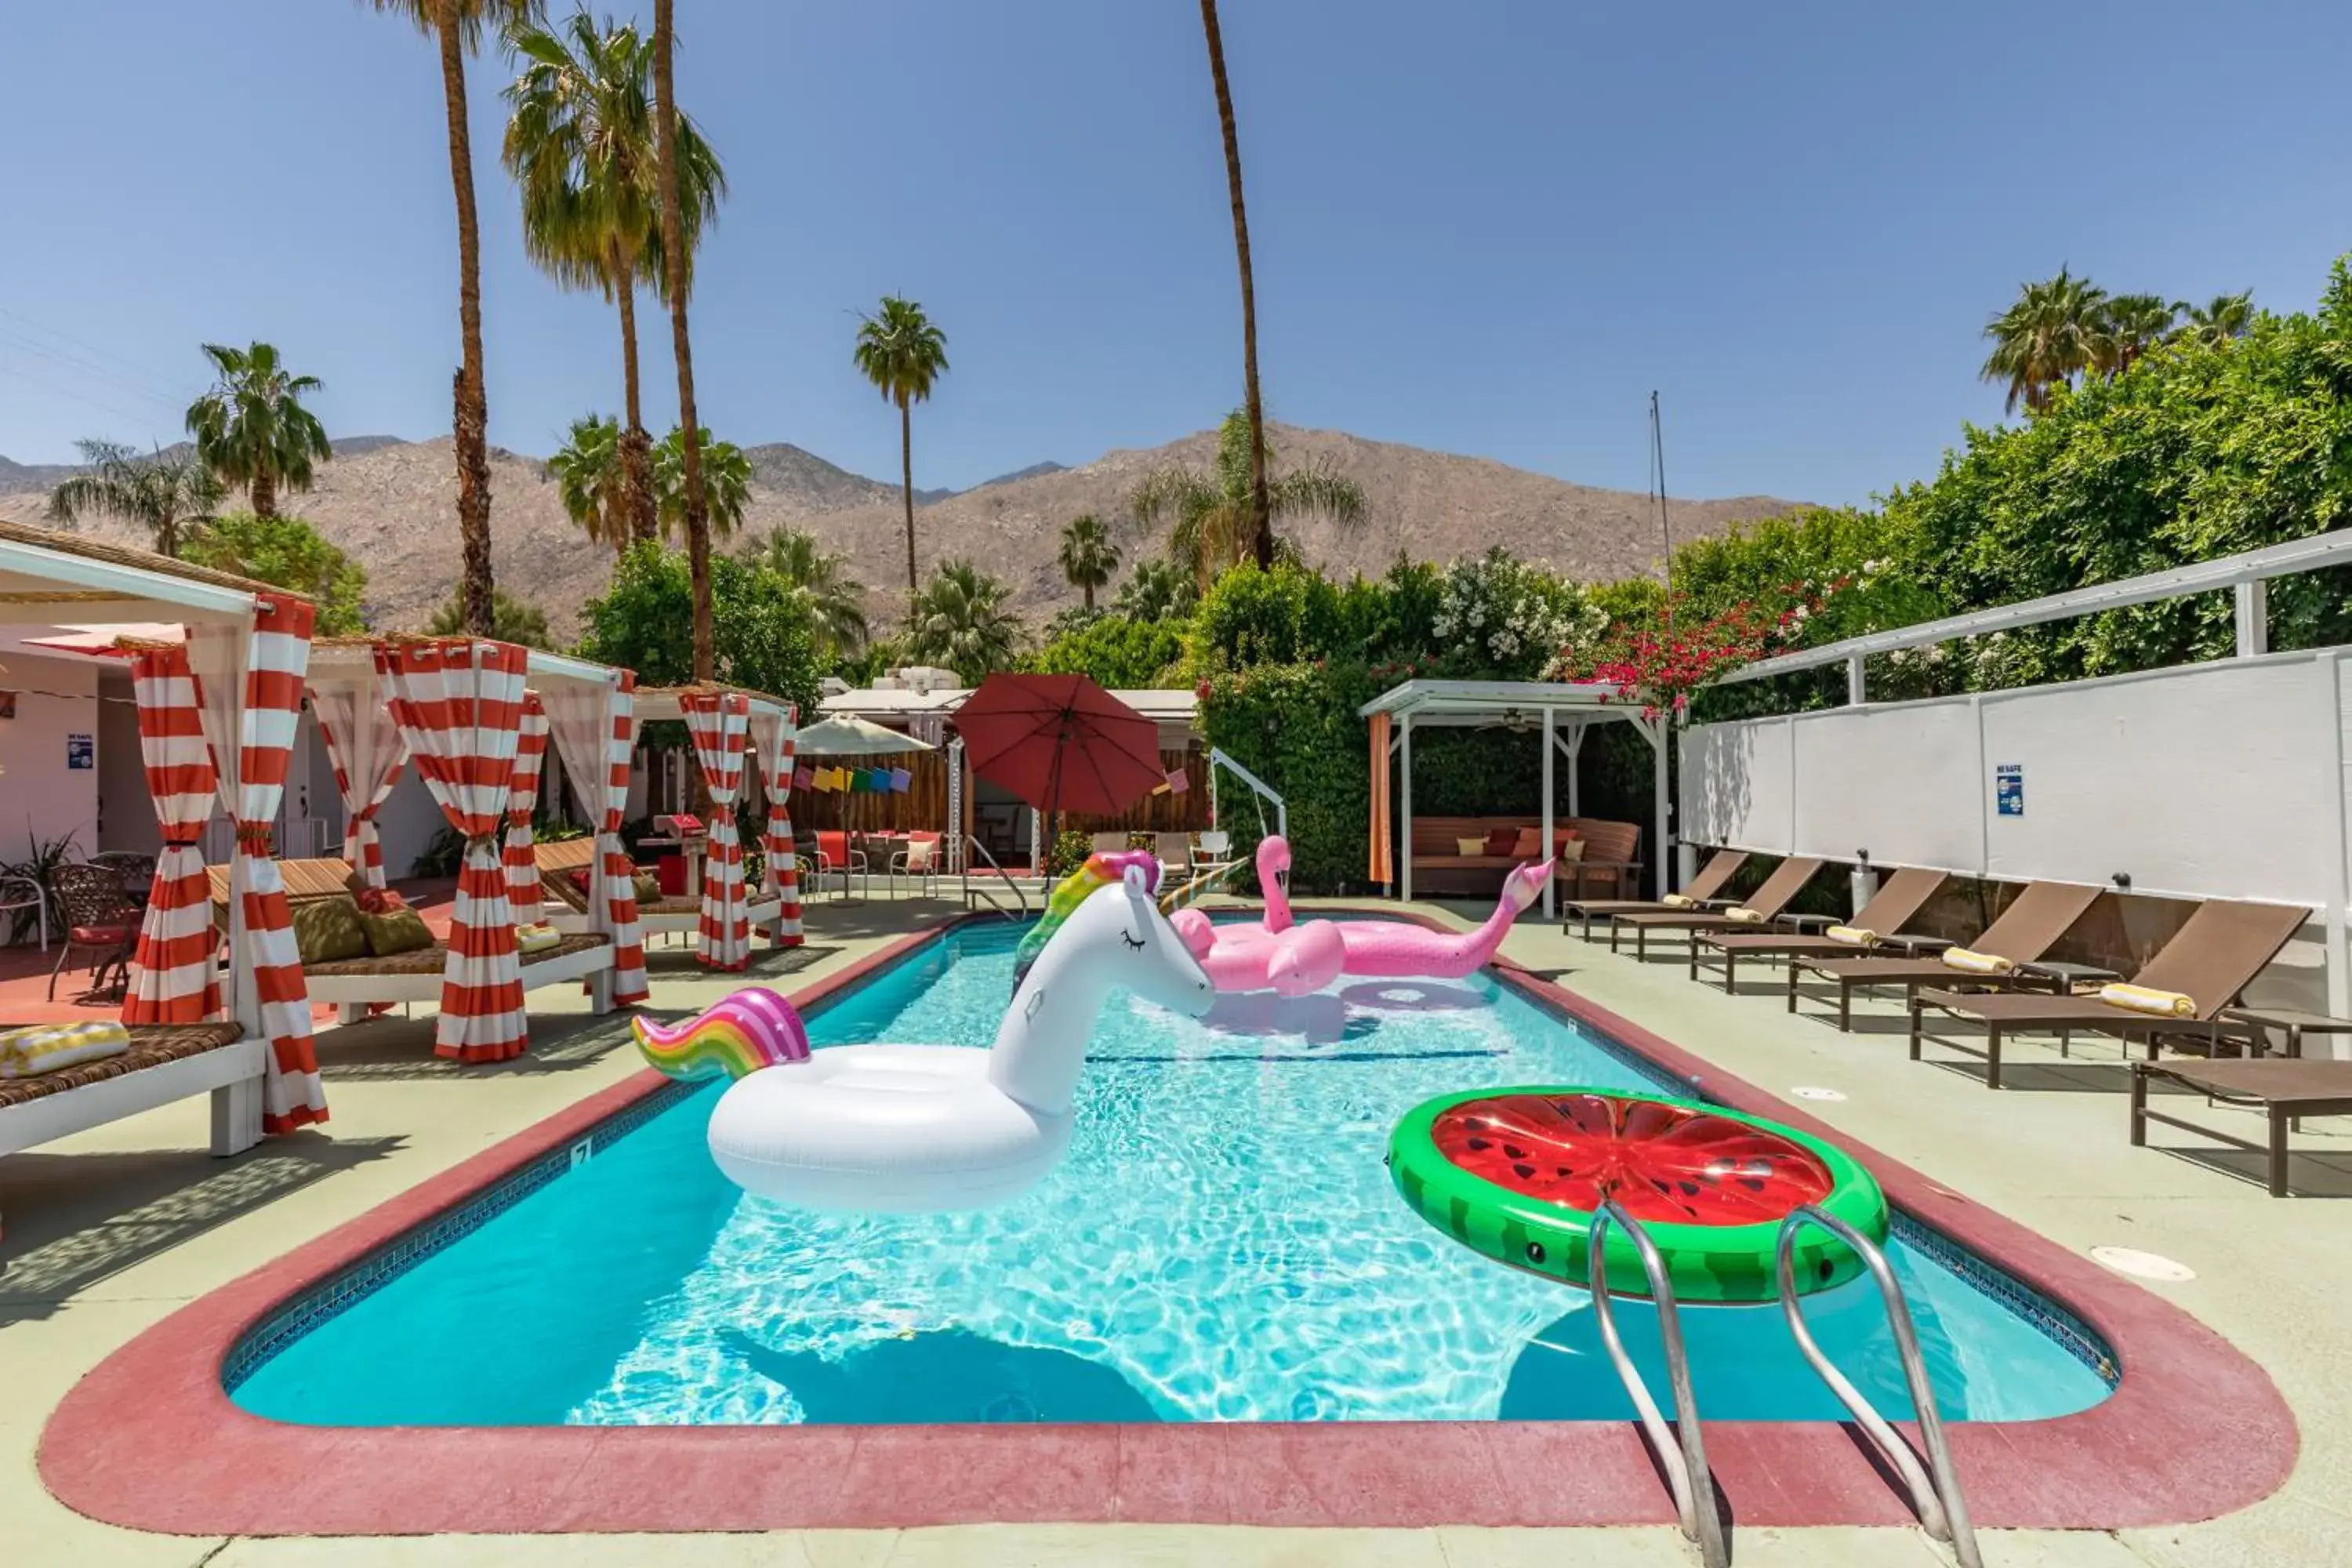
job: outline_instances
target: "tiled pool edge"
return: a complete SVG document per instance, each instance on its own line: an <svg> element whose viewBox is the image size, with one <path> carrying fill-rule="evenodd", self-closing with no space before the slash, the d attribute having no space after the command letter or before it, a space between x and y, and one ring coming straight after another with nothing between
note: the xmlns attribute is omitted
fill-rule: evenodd
<svg viewBox="0 0 2352 1568"><path fill-rule="evenodd" d="M221 1386L226 1357L290 1302L670 1087L649 1072L598 1094L182 1310L102 1363L52 1413L38 1450L43 1479L68 1507L118 1525L193 1534L335 1534L714 1530L1046 1521L1393 1525L1660 1523L1670 1520L1662 1487L1633 1426L1613 1423L1404 1423L1066 1427L327 1428L282 1426L239 1411ZM1625 1019L1506 963L1495 966L1509 984L1727 1104L1804 1127L1865 1158L1896 1203L1927 1226L2000 1260L2112 1344L2129 1373L2109 1401L2056 1421L1953 1427L1953 1444L1980 1525L2108 1529L2207 1519L2256 1501L2283 1483L2297 1447L2292 1415L2262 1371L2188 1314L1849 1139ZM1742 1524L1895 1523L1908 1517L1839 1426L1717 1422L1708 1436L1721 1489ZM905 938L797 994L805 1003L843 991L939 939L944 927Z"/></svg>

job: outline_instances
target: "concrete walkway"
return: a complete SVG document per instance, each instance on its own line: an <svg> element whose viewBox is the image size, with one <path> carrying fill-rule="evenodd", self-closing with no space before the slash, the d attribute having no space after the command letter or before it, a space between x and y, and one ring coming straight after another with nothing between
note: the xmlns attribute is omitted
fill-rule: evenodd
<svg viewBox="0 0 2352 1568"><path fill-rule="evenodd" d="M636 1069L635 1056L563 1016L535 1023L533 1053L518 1062L461 1072L432 1062L429 1020L383 1021L322 1037L334 1135L275 1141L230 1162L205 1157L205 1104L193 1100L0 1162L0 1210L7 1218L0 1324L0 1564L240 1568L497 1564L501 1568L662 1568L672 1563L913 1568L929 1564L1327 1564L1470 1568L1547 1563L1669 1564L1689 1560L1665 1530L1307 1531L1223 1528L1014 1526L748 1536L198 1540L128 1531L81 1519L49 1498L34 1471L35 1443L47 1415L77 1379L114 1349L182 1304ZM1847 1097L1807 1108L1855 1136L2076 1248L2116 1243L2187 1263L2197 1279L2155 1288L2239 1344L2279 1382L2302 1425L2303 1452L2288 1486L2273 1499L2226 1519L2179 1529L2117 1533L1987 1533L1991 1564L2315 1565L2352 1557L2352 1382L2341 1370L2352 1342L2352 1205L2321 1198L2277 1202L2226 1167L2127 1147L2115 1048L2094 1043L2070 1065L2030 1043L2017 1048L2012 1090L1992 1095L1963 1071L1908 1062L1892 1008L1866 1006L1853 1036L1782 1012L1778 978L1759 974L1737 999L1685 980L1678 953L1643 967L1530 921L1511 937L1506 953L1775 1093L1818 1085ZM808 948L760 964L757 978L788 989L851 962L898 932L949 917L946 903L812 906ZM1913 1531L1742 1531L1734 1535L1741 1568L1927 1563L1939 1560ZM656 950L656 1001L665 1012L705 1006L733 984L706 980L677 946ZM2299 1182L2352 1193L2352 1129L2311 1126ZM540 993L533 1011L578 1015L581 1003Z"/></svg>

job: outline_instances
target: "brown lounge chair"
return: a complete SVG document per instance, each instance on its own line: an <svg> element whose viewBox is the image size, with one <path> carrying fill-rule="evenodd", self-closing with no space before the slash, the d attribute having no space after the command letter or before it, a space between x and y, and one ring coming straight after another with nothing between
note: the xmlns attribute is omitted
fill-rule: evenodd
<svg viewBox="0 0 2352 1568"><path fill-rule="evenodd" d="M2294 1058L2134 1064L2130 1092L2130 1145L2146 1146L2147 1123L2152 1121L2210 1137L2226 1144L2266 1155L2268 1192L2273 1196L2286 1196L2287 1134L2305 1116L2352 1116L2352 1060ZM2172 1080L2221 1103L2263 1110L2268 1121L2268 1139L2262 1144L2206 1126L2148 1109L2148 1088L2152 1079Z"/></svg>
<svg viewBox="0 0 2352 1568"><path fill-rule="evenodd" d="M1570 900L1563 904L1562 935L1568 934L1570 924L1580 920L1582 939L1591 942L1593 921L1625 913L1666 911L1694 906L1703 907L1727 901L1719 899L1722 890L1746 862L1748 852L1726 849L1717 851L1696 872L1683 893L1689 905L1668 904L1662 901L1622 899Z"/></svg>
<svg viewBox="0 0 2352 1568"><path fill-rule="evenodd" d="M1620 932L1630 929L1636 934L1636 960L1645 959L1646 934L1652 930L1696 932L1707 931L1759 929L1759 921L1733 920L1728 914L1694 910L1668 910L1657 911L1635 911L1612 917L1611 943L1612 952L1618 951ZM1792 857L1782 861L1759 889L1739 906L1763 917L1760 925L1769 925L1822 866L1819 858Z"/></svg>
<svg viewBox="0 0 2352 1568"><path fill-rule="evenodd" d="M1794 956L1789 969L1788 1011L1797 1012L1800 973L1809 972L1835 982L1839 987L1838 1027L1851 1031L1853 994L1857 988L1900 985L1906 989L1906 1006L1922 987L2006 990L2055 984L2024 973L1978 974L1955 969L1933 957ZM2104 889L2096 886L2039 881L2025 888L1985 931L1967 945L1972 950L2025 964L2037 961L2084 914Z"/></svg>
<svg viewBox="0 0 2352 1568"><path fill-rule="evenodd" d="M1755 932L1725 931L1695 932L1690 945L1689 978L1697 980L1702 959L1709 950L1721 954L1726 993L1733 992L1737 963L1740 957L1787 958L1820 953L1848 954L1868 950L1864 945L1843 938L1789 931ZM1920 868L1898 869L1845 926L1885 935L1901 931L1948 879L1948 872Z"/></svg>
<svg viewBox="0 0 2352 1568"><path fill-rule="evenodd" d="M1988 1067L1987 1088L2000 1088L2000 1044L2004 1034L2042 1030L2056 1031L2063 1056L2074 1030L2116 1035L2127 1044L2135 1037L2146 1038L2151 1062L2165 1036L2196 1036L2213 1049L2224 1038L2248 1043L2251 1027L2219 1016L2285 945L2312 912L2306 908L2215 900L2200 905L2168 942L2133 976L2137 985L2187 994L2195 1005L2193 1017L2151 1015L2116 1005L2095 995L1972 994L1945 990L1920 990L1911 1002L1910 1056L1921 1059L1925 1009L1930 1007L1985 1028L1987 1047L1981 1054L1961 1045L1953 1047L1983 1058Z"/></svg>

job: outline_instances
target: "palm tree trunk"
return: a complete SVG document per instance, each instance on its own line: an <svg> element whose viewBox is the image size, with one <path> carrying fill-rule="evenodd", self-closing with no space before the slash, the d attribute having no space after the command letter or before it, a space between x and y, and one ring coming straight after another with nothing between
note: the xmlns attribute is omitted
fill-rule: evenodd
<svg viewBox="0 0 2352 1568"><path fill-rule="evenodd" d="M658 531L657 510L651 479L649 438L642 425L639 362L634 303L634 275L625 253L616 242L611 248L610 268L618 302L623 343L625 383L625 426L620 442L629 539L640 542L655 538Z"/></svg>
<svg viewBox="0 0 2352 1568"><path fill-rule="evenodd" d="M902 500L904 508L910 624L913 613L913 603L918 591L915 532L911 495L911 436L909 402L902 395L898 400L902 429Z"/></svg>
<svg viewBox="0 0 2352 1568"><path fill-rule="evenodd" d="M461 581L467 628L473 636L488 637L493 631L493 585L489 532L490 479L487 453L487 411L480 313L479 241L471 163L458 0L436 0L436 21L440 47L460 257L461 365L455 378L453 435L458 478L458 514L463 558Z"/></svg>
<svg viewBox="0 0 2352 1568"><path fill-rule="evenodd" d="M253 510L257 517L268 519L277 517L275 479L266 471L256 471L249 484L249 500Z"/></svg>
<svg viewBox="0 0 2352 1568"><path fill-rule="evenodd" d="M1095 607L1095 589L1093 584L1091 582L1081 584L1082 590L1084 611L1089 617L1093 615Z"/></svg>
<svg viewBox="0 0 2352 1568"><path fill-rule="evenodd" d="M1251 474L1249 505L1251 546L1260 567L1270 568L1274 561L1261 395L1256 353L1254 285L1236 127L1227 79L1216 0L1201 0L1202 20L1218 108L1228 179L1243 305L1245 410L1250 437Z"/></svg>
<svg viewBox="0 0 2352 1568"><path fill-rule="evenodd" d="M669 259L667 276L682 439L682 488L693 605L693 678L699 682L712 679L715 667L709 562L709 525L698 444L699 429L694 396L687 300L689 271L684 247L676 146L677 118L673 79L674 0L656 0L654 37L657 142L664 253Z"/></svg>

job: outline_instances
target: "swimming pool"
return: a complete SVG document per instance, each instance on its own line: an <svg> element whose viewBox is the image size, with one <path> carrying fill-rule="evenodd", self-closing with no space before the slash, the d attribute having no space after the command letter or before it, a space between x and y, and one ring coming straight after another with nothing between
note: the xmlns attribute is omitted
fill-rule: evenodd
<svg viewBox="0 0 2352 1568"><path fill-rule="evenodd" d="M1428 1228L1398 1200L1380 1163L1390 1127L1428 1095L1484 1083L1556 1081L1633 1089L1674 1087L1513 989L1484 976L1463 983L1345 983L1308 998L1226 997L1201 1022L1114 997L1080 1086L1078 1133L1064 1167L1020 1203L977 1214L879 1218L807 1215L740 1194L710 1165L702 1131L717 1086L679 1094L554 1178L452 1226L440 1244L262 1331L230 1363L232 1398L253 1414L301 1424L457 1426L1622 1419L1631 1411L1598 1344L1583 1294L1486 1263ZM1904 1226L1892 1247L1948 1417L2015 1422L2082 1411L2110 1393L2105 1348L2069 1316L1928 1231ZM845 994L811 1020L818 1047L882 1038L986 1043L1010 990L1012 932L1001 927L960 930ZM1827 1420L1838 1415L1770 1307L1685 1309L1699 1405L1711 1418ZM1882 1316L1860 1284L1808 1300L1823 1346L1885 1409L1908 1409ZM1635 1355L1655 1373L1654 1318L1633 1302L1618 1315Z"/></svg>

